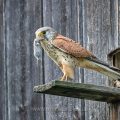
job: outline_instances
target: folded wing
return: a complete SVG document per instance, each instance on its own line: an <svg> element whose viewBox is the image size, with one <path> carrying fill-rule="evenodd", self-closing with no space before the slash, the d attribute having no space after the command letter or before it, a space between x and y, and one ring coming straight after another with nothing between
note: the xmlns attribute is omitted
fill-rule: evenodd
<svg viewBox="0 0 120 120"><path fill-rule="evenodd" d="M63 51L64 52L70 54L75 57L79 58L80 57L91 57L96 58L92 53L84 48L78 43L74 41L73 40L68 38L61 35L58 35L53 41L52 39L52 44L56 47Z"/></svg>

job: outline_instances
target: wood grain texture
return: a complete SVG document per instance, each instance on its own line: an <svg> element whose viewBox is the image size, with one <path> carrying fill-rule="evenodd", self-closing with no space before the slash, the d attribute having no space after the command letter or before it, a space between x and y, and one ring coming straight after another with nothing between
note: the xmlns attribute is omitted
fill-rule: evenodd
<svg viewBox="0 0 120 120"><path fill-rule="evenodd" d="M116 102L120 101L120 89L118 88L111 87L107 87L95 85L79 83L65 82L66 81L55 80L57 81L52 81L43 85L39 85L34 87L34 92L41 93L56 95L69 97L78 98L86 99L105 102Z"/></svg>
<svg viewBox="0 0 120 120"><path fill-rule="evenodd" d="M65 36L69 37L81 43L84 47L93 52L96 56L102 60L107 62L107 54L120 46L119 34L120 34L119 20L120 14L119 10L120 0L34 0L0 0L0 55L2 56L0 60L0 74L2 79L0 82L0 90L1 94L3 94L0 100L0 103L3 103L2 110L0 110L0 119L7 120L22 120L20 119L29 120L62 120L60 119L69 120L98 120L110 120L109 108L108 104L99 102L82 100L74 98L60 97L56 96L44 95L46 96L34 94L32 90L34 85L46 83L54 79L59 78L62 74L58 68L42 51L41 58L38 66L36 60L33 55L33 45L34 33L39 27L46 26L50 26L52 27ZM108 81L106 81L106 77L102 75L95 72L82 69L77 69L74 82L79 82L105 86L108 86Z"/></svg>
<svg viewBox="0 0 120 120"><path fill-rule="evenodd" d="M7 92L6 97L6 110L9 112L6 112L6 119L4 120L33 120L40 119L40 118L44 119L44 112L43 108L44 104L43 96L41 95L39 96L35 94L33 94L32 89L34 85L39 83L43 84L43 72L42 59L39 63L39 65L37 65L37 63L33 55L33 45L34 33L40 24L42 24L41 20L40 20L42 16L41 9L41 1L37 0L36 2L27 0L20 0L22 1L16 0L9 0L4 3L5 8L4 8L5 32L5 40L4 38L5 44L5 63L6 69L5 73L6 77L5 82L6 80L6 88Z"/></svg>
<svg viewBox="0 0 120 120"><path fill-rule="evenodd" d="M120 21L120 0L118 0L118 45L120 48L120 23L119 25Z"/></svg>
<svg viewBox="0 0 120 120"><path fill-rule="evenodd" d="M0 102L1 107L0 112L0 119L5 119L4 113L6 113L5 110L6 112L5 108L6 104L5 103L5 96L6 90L4 84L5 83L4 80L5 80L4 77L4 52L5 54L4 48L3 33L3 0L0 0L0 78L1 76L0 85L0 95L1 93Z"/></svg>
<svg viewBox="0 0 120 120"><path fill-rule="evenodd" d="M108 49L108 43L110 32L110 1L108 0L101 0L95 1L97 0L92 0L92 4L91 5L91 1L87 0L83 2L84 8L84 14L83 18L84 24L83 22L84 30L83 44L84 46L85 47L93 52L93 54L101 60L107 62L107 56L106 56ZM106 114L108 111L108 107L106 103L96 102L90 101L86 101L85 104L85 108L86 110L85 119L97 120L96 119L106 120ZM84 82L86 83L100 85L106 86L107 84L107 77L103 76L103 75L93 71L85 70L84 73Z"/></svg>

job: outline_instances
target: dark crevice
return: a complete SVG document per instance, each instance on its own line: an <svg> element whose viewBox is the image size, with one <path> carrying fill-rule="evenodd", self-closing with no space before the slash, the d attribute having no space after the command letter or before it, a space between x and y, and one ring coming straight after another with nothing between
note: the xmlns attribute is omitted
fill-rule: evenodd
<svg viewBox="0 0 120 120"><path fill-rule="evenodd" d="M115 66L115 54L113 57L113 66Z"/></svg>

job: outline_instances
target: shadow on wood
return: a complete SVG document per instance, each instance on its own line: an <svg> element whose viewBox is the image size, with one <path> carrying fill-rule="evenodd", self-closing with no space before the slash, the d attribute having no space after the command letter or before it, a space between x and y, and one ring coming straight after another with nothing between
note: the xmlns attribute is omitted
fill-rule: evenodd
<svg viewBox="0 0 120 120"><path fill-rule="evenodd" d="M93 100L97 101L110 102L115 102L120 101L120 90L119 88L109 87L100 86L88 84L79 83L75 83L62 81L55 80L57 81L52 81L48 83L43 85L39 85L34 87L34 92L41 93L56 95L69 97L85 99Z"/></svg>

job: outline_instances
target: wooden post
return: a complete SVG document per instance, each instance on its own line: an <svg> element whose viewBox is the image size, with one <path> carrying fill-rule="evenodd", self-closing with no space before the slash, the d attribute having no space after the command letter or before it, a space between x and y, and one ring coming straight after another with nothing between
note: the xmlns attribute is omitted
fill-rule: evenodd
<svg viewBox="0 0 120 120"><path fill-rule="evenodd" d="M115 103L110 104L110 120L120 120L120 101ZM120 48L118 48L116 49L110 53L108 57L109 57L109 60L112 65L116 67L120 68ZM113 86L115 84L111 83L110 82L110 86Z"/></svg>

